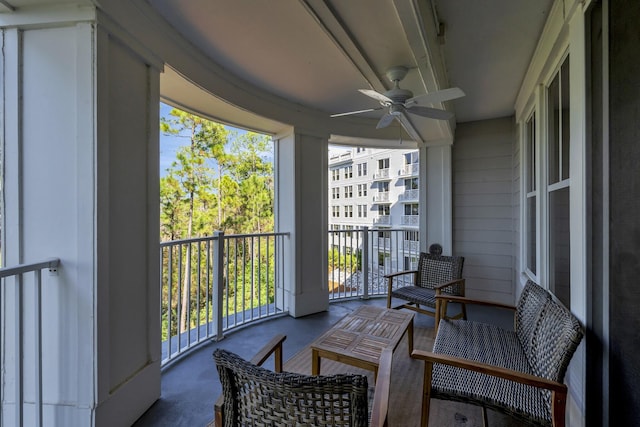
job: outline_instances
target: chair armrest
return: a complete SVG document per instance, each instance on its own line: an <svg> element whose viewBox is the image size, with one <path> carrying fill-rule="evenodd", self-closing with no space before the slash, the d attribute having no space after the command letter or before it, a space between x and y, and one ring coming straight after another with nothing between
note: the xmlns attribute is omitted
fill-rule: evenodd
<svg viewBox="0 0 640 427"><path fill-rule="evenodd" d="M464 278L460 278L462 279L457 279L438 285L433 288L436 290L441 290L449 286L457 284L461 284L464 288L465 280Z"/></svg>
<svg viewBox="0 0 640 427"><path fill-rule="evenodd" d="M386 425L386 420L388 411L391 377L392 361L393 353L391 349L387 349L381 354L376 381L373 403L371 414L370 427L382 427Z"/></svg>
<svg viewBox="0 0 640 427"><path fill-rule="evenodd" d="M287 335L279 334L273 338L258 351L250 361L254 365L260 366L273 354L275 354L274 359L274 372L282 372L283 363L282 356L282 345ZM216 427L223 427L224 398L221 394L214 404L215 422Z"/></svg>
<svg viewBox="0 0 640 427"><path fill-rule="evenodd" d="M411 274L413 273L414 274L418 272L417 270L405 270L407 271L402 271L384 275L384 279L385 278L389 279L400 275Z"/></svg>
<svg viewBox="0 0 640 427"><path fill-rule="evenodd" d="M567 387L565 384L529 374L509 369L467 359L419 350L413 350L411 357L417 359L424 360L425 362L445 364L451 366L478 372L535 387L547 389L562 394L567 392Z"/></svg>
<svg viewBox="0 0 640 427"><path fill-rule="evenodd" d="M282 372L282 344L286 337L285 335L279 334L267 343L250 361L253 365L261 366L271 355L275 353L274 368L274 372Z"/></svg>
<svg viewBox="0 0 640 427"><path fill-rule="evenodd" d="M494 302L482 300L473 299L465 297L456 296L452 296L444 294L434 296L438 300L445 300L449 302L455 302L467 304L471 304L489 306L513 310L517 310L515 306Z"/></svg>

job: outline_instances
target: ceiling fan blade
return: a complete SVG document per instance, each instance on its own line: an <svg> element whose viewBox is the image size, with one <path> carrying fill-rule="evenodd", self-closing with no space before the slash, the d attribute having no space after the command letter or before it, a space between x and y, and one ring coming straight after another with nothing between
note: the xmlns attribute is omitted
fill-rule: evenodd
<svg viewBox="0 0 640 427"><path fill-rule="evenodd" d="M395 116L389 113L387 113L381 118L376 127L376 129L379 129L384 128L390 125L393 120L394 120Z"/></svg>
<svg viewBox="0 0 640 427"><path fill-rule="evenodd" d="M367 89L359 89L359 93L360 92L366 95L383 103L390 103L394 102L391 99L384 95L380 93L373 90Z"/></svg>
<svg viewBox="0 0 640 427"><path fill-rule="evenodd" d="M454 87L420 95L410 98L405 101L405 106L409 107L419 102L430 104L447 101L459 98L465 96L465 94L460 88Z"/></svg>
<svg viewBox="0 0 640 427"><path fill-rule="evenodd" d="M418 115L424 117L440 120L447 120L451 119L454 115L453 113L445 110L427 107L419 106L413 106L406 109L407 112Z"/></svg>
<svg viewBox="0 0 640 427"><path fill-rule="evenodd" d="M363 113L379 110L385 107L378 107L376 108L372 108L354 111L347 112L341 113L333 114L329 117L338 117Z"/></svg>

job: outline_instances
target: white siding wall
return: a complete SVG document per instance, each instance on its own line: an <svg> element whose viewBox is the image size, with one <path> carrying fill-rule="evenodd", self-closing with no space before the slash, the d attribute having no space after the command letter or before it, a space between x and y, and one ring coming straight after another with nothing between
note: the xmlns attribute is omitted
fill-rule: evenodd
<svg viewBox="0 0 640 427"><path fill-rule="evenodd" d="M510 303L514 303L514 265L516 248L514 192L514 168L513 159L516 137L513 117L500 119L459 124L456 131L456 138L453 148L453 254L465 256L464 275L466 279L468 296Z"/></svg>

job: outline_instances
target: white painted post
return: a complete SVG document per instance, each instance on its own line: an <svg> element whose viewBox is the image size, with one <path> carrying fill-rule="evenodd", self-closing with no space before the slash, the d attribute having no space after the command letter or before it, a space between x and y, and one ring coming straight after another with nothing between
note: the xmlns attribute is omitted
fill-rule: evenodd
<svg viewBox="0 0 640 427"><path fill-rule="evenodd" d="M368 299L369 297L369 255L368 249L369 245L369 227L364 225L363 230L363 243L361 251L361 262L363 285L363 299Z"/></svg>

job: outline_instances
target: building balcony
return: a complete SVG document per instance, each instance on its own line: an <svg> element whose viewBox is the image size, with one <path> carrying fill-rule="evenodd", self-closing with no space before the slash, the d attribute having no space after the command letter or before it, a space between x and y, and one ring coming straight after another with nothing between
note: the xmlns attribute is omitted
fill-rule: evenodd
<svg viewBox="0 0 640 427"><path fill-rule="evenodd" d="M418 176L419 172L419 163L413 163L411 164L405 164L401 170L400 168L399 175L403 177L412 176Z"/></svg>
<svg viewBox="0 0 640 427"><path fill-rule="evenodd" d="M390 203L390 201L389 192L379 192L373 196L373 202L376 203Z"/></svg>
<svg viewBox="0 0 640 427"><path fill-rule="evenodd" d="M417 201L419 198L419 190L417 189L412 189L410 190L406 190L401 194L399 195L398 200L401 202L410 202Z"/></svg>
<svg viewBox="0 0 640 427"><path fill-rule="evenodd" d="M376 225L387 225L387 226L391 224L391 216L389 215L383 215L382 216L378 216L378 217L373 219L373 224Z"/></svg>
<svg viewBox="0 0 640 427"><path fill-rule="evenodd" d="M419 252L419 243L418 241L408 240L404 240L403 243L403 248L405 252L414 253L415 253Z"/></svg>
<svg viewBox="0 0 640 427"><path fill-rule="evenodd" d="M346 153L341 153L332 155L329 159L329 165L333 166L333 165L341 163L350 161L352 158L352 153L350 152L344 152Z"/></svg>
<svg viewBox="0 0 640 427"><path fill-rule="evenodd" d="M376 171L373 175L373 179L376 180L390 180L390 169L386 168L388 169L380 169Z"/></svg>
<svg viewBox="0 0 640 427"><path fill-rule="evenodd" d="M401 225L405 226L409 226L418 227L419 225L419 215L405 215L401 216Z"/></svg>

